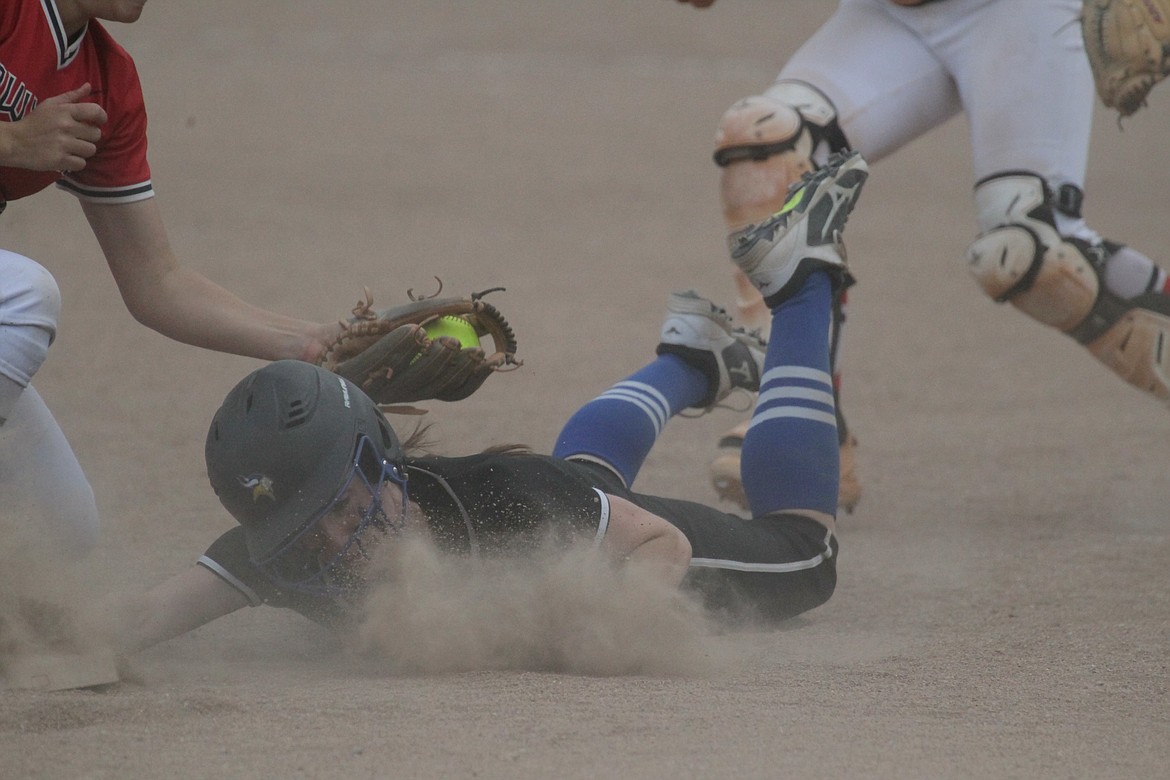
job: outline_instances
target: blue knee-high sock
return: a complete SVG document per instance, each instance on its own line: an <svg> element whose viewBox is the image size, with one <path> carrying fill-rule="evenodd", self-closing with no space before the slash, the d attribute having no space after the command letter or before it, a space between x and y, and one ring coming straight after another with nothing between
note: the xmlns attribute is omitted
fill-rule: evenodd
<svg viewBox="0 0 1170 780"><path fill-rule="evenodd" d="M570 418L559 435L553 453L555 457L585 456L603 461L617 471L627 486L631 485L666 422L679 411L700 402L709 391L708 380L704 374L675 355L665 354L583 406Z"/></svg>
<svg viewBox="0 0 1170 780"><path fill-rule="evenodd" d="M839 450L829 353L832 291L828 275L814 272L797 295L778 305L773 311L770 337L758 399L743 445L741 459L742 482L753 516L789 509L812 509L835 515L840 475Z"/></svg>

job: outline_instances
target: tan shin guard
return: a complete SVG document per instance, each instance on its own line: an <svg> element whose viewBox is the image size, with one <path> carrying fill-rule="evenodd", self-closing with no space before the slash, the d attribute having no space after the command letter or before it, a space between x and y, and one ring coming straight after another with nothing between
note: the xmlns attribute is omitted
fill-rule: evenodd
<svg viewBox="0 0 1170 780"><path fill-rule="evenodd" d="M729 240L746 227L766 220L783 205L789 186L811 169L811 139L798 111L785 104L760 95L738 101L721 118L715 142L717 160L721 160L720 198ZM771 317L759 293L743 273L736 268L733 273L737 291L737 320L747 328L766 329ZM788 146L784 151L768 154L763 150Z"/></svg>
<svg viewBox="0 0 1170 780"><path fill-rule="evenodd" d="M1128 311L1103 334L1084 345L1092 354L1130 384L1152 395L1161 401L1170 405L1170 316L1143 308L1135 308Z"/></svg>
<svg viewBox="0 0 1170 780"><path fill-rule="evenodd" d="M1097 271L1077 245L1063 241L1045 250L1036 240L1036 234L1015 224L991 230L976 240L968 251L969 267L985 292L997 301L1007 301L1032 318L1070 335L1125 381L1169 404L1170 398L1170 307L1162 296L1140 297L1131 301L1120 300L1102 288Z"/></svg>

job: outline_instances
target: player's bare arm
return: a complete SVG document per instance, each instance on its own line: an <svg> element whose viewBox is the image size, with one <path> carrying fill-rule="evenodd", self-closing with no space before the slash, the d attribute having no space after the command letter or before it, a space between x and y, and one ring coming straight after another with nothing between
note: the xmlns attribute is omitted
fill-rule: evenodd
<svg viewBox="0 0 1170 780"><path fill-rule="evenodd" d="M100 126L106 122L108 116L101 106L85 100L91 92L91 85L87 83L76 89L41 101L35 110L19 121L0 124L0 165L39 171L78 171L85 167L87 159L94 154L101 136Z"/></svg>
<svg viewBox="0 0 1170 780"><path fill-rule="evenodd" d="M644 567L664 583L673 586L679 584L686 572L691 559L691 545L682 532L663 518L620 497L607 494L610 507L609 523L602 545L603 551L619 560L624 560Z"/></svg>
<svg viewBox="0 0 1170 780"><path fill-rule="evenodd" d="M127 308L137 321L177 341L213 350L270 360L295 359L315 362L342 329L339 323L314 323L281 315L252 306L197 272L180 265L170 245L155 198L126 204L103 204L83 203L83 208L111 270Z"/></svg>
<svg viewBox="0 0 1170 780"><path fill-rule="evenodd" d="M240 591L203 566L194 565L143 593L113 598L94 612L93 616L100 624L93 627L94 634L105 638L118 652L133 653L186 633L248 605L248 598Z"/></svg>

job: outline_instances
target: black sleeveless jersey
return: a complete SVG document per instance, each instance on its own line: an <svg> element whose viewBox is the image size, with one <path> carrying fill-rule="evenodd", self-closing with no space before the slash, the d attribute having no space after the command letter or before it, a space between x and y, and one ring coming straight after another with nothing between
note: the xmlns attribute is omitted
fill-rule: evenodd
<svg viewBox="0 0 1170 780"><path fill-rule="evenodd" d="M569 543L582 539L600 541L608 521L608 502L603 491L595 487L594 469L548 456L528 454L481 454L456 458L431 457L411 459L407 465L409 499L421 508L436 544L444 551L468 555L518 553L541 544ZM292 608L319 622L334 624L344 617L346 603L338 598L281 589L249 560L242 527L236 527L221 535L198 561L245 594L253 605L265 604Z"/></svg>
<svg viewBox="0 0 1170 780"><path fill-rule="evenodd" d="M666 519L685 534L692 546L692 561L683 587L696 593L713 610L732 619L761 618L771 621L787 618L825 602L835 588L837 540L822 524L798 514L779 513L749 520L696 502L635 493L624 486L614 473L594 463L559 459L544 455L496 453L454 458L432 457L412 459L407 463L409 498L421 507L435 541L443 551L466 556L520 554L539 545L566 544L582 540L599 544L609 524L609 495L619 496ZM222 535L198 561L245 594L253 605L265 604L291 608L319 622L337 626L344 621L348 606L343 598L282 590L250 562L240 526Z"/></svg>

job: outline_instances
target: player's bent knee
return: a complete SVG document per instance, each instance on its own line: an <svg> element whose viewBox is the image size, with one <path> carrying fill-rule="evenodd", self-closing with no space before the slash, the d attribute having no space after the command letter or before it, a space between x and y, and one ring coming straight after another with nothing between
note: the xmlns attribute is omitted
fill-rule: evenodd
<svg viewBox="0 0 1170 780"><path fill-rule="evenodd" d="M984 292L998 302L1006 301L1038 321L1067 333L1073 332L1090 314L1099 296L1100 288L1099 276L1081 247L1062 238L1056 231L1048 188L1036 174L1013 172L989 178L976 186L976 203L979 222L983 232L968 248L966 257L969 269Z"/></svg>
<svg viewBox="0 0 1170 780"><path fill-rule="evenodd" d="M55 337L61 310L61 295L54 277L41 265L16 253L0 250L0 368L6 376L23 385L28 383L46 358L48 349Z"/></svg>
<svg viewBox="0 0 1170 780"><path fill-rule="evenodd" d="M812 154L812 140L799 111L775 98L760 95L747 97L736 102L721 117L716 135L713 159L719 167L726 168L737 162L749 161L760 162L779 155L803 151L806 158Z"/></svg>
<svg viewBox="0 0 1170 780"><path fill-rule="evenodd" d="M1063 243L1053 249L1041 246L1035 235L1024 226L1010 225L994 229L980 237L968 248L967 257L969 268L984 292L998 302L1008 301L1034 319L1064 332L1071 332L1088 317L1097 298L1099 286L1097 275L1083 255L1073 246Z"/></svg>
<svg viewBox="0 0 1170 780"><path fill-rule="evenodd" d="M811 169L812 138L799 112L795 109L777 100L764 96L752 96L739 101L726 111L720 120L715 141L714 161L721 168L720 193L725 220L730 231L763 221L782 206L789 185Z"/></svg>
<svg viewBox="0 0 1170 780"><path fill-rule="evenodd" d="M761 608L762 616L770 622L778 622L786 620L821 606L828 602L834 593L837 582L837 573L834 557L825 560L817 566L799 573L799 582L789 581L788 591L783 598L767 604Z"/></svg>
<svg viewBox="0 0 1170 780"><path fill-rule="evenodd" d="M733 105L721 116L715 141L714 160L723 170L721 181L721 200L729 230L735 231L768 218L782 206L789 186L833 153L848 148L847 140L837 121L837 112L831 101L811 85L798 81L785 80L777 82L763 94L744 98Z"/></svg>
<svg viewBox="0 0 1170 780"><path fill-rule="evenodd" d="M0 250L0 305L3 318L1 325L27 325L41 327L55 334L61 310L61 295L56 281L50 272L38 263L24 256L4 250Z"/></svg>
<svg viewBox="0 0 1170 780"><path fill-rule="evenodd" d="M1039 175L1023 172L1007 172L979 182L976 189L976 203L982 232L967 250L968 267L983 290L998 303L1006 301L1034 319L1068 334L1127 382L1164 402L1170 403L1170 301L1170 296L1149 293L1125 300L1109 290L1102 280L1110 247L1061 236L1055 226L1052 195Z"/></svg>

